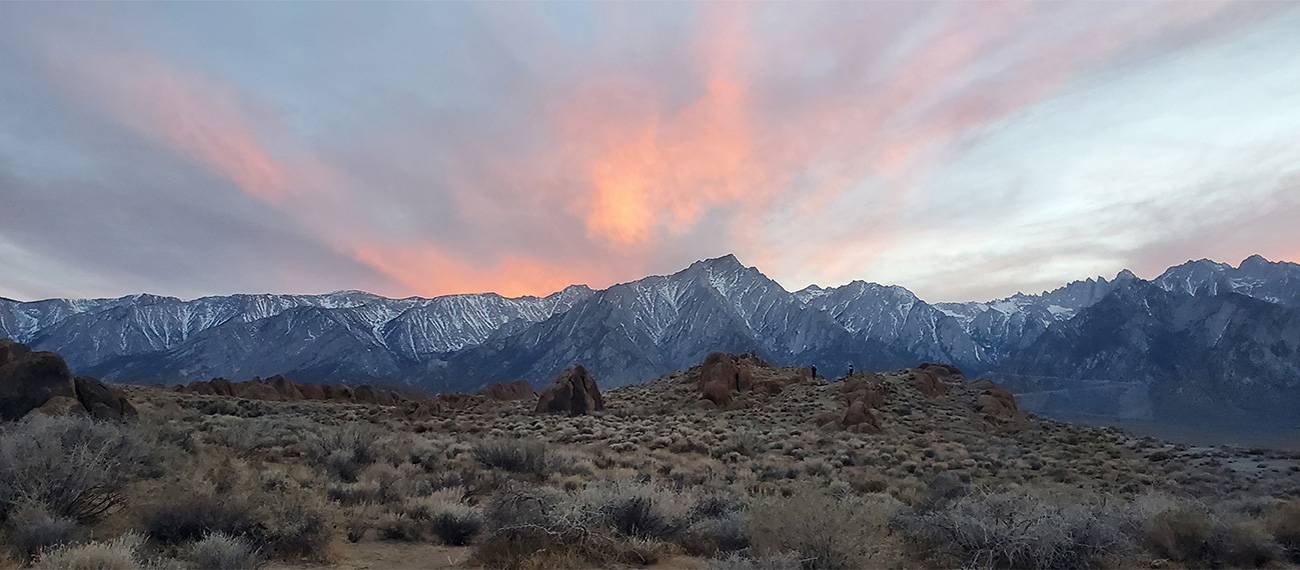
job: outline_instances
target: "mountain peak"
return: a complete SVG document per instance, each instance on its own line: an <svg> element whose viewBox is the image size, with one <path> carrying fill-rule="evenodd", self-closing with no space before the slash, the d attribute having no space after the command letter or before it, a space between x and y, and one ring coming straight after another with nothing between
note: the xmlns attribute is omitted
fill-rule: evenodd
<svg viewBox="0 0 1300 570"><path fill-rule="evenodd" d="M701 260L694 263L693 265L700 265L711 269L730 270L743 269L745 266L738 260L734 254L728 254L720 257Z"/></svg>
<svg viewBox="0 0 1300 570"><path fill-rule="evenodd" d="M1246 270L1263 268L1272 265L1272 263L1261 255L1259 254L1254 254L1242 261L1239 265L1238 269Z"/></svg>
<svg viewBox="0 0 1300 570"><path fill-rule="evenodd" d="M1130 270L1128 269L1122 269L1117 275L1113 281L1131 281L1140 279Z"/></svg>

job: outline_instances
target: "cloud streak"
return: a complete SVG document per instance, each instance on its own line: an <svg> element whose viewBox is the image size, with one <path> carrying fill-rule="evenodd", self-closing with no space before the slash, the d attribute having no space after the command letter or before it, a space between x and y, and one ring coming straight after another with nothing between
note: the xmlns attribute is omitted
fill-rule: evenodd
<svg viewBox="0 0 1300 570"><path fill-rule="evenodd" d="M208 293L228 293L232 287L372 288L389 295L463 293L546 294L572 282L601 286L676 269L697 258L734 252L791 287L861 278L902 283L935 300L994 296L1136 264L1178 263L1170 240L1198 243L1197 233L1224 231L1176 201L1190 196L1228 212L1221 200L1251 183L1260 204L1286 191L1268 180L1293 168L1298 154L1269 131L1211 121L1203 110L1233 103L1227 98L1178 96L1197 83L1229 87L1255 69L1244 96L1260 109L1279 109L1282 125L1297 118L1276 94L1294 86L1296 67L1268 55L1287 48L1285 6L1212 3L952 3L639 5L381 6L343 18L317 6L203 6L171 10L100 8L102 28L79 27L62 9L0 7L13 32L0 46L12 63L0 85L33 111L0 121L0 170L9 169L9 192L28 196L51 184L73 196L92 187L29 168L19 132L35 132L43 156L70 155L90 176L112 163L114 176L101 185L132 200L133 180L171 186L176 206L308 241L321 265L309 267L256 250L220 268L241 278L212 281ZM1181 129L1224 142L1212 161L1159 139ZM0 227L0 237L60 256L37 225ZM1277 250L1270 241L1299 237L1278 228L1223 255ZM23 275L4 289L64 294L52 281ZM156 235L127 222L118 237L125 244ZM136 283L157 271L132 269L117 283ZM1145 230L1163 211L1175 218L1163 231ZM71 114L87 119L47 128L55 116ZM1125 209L1121 197L1142 197L1147 209ZM199 257L231 245L197 243ZM50 215L25 197L31 216ZM193 290L163 279L157 289ZM1129 189L1138 180L1160 180L1142 190ZM1241 109L1252 126L1264 116ZM74 206L64 216L93 216Z"/></svg>

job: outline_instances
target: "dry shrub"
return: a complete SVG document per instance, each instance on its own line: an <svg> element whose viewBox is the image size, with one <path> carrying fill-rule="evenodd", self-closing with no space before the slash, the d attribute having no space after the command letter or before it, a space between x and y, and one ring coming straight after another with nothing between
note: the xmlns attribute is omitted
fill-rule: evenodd
<svg viewBox="0 0 1300 570"><path fill-rule="evenodd" d="M433 533L445 544L452 546L463 546L468 545L483 527L483 520L481 514L467 506L459 504L446 504L434 510L429 522Z"/></svg>
<svg viewBox="0 0 1300 570"><path fill-rule="evenodd" d="M243 570L254 570L262 567L262 562L257 549L246 540L238 537L233 537L220 533L213 533L190 546L185 558L196 567L202 569Z"/></svg>
<svg viewBox="0 0 1300 570"><path fill-rule="evenodd" d="M1174 505L1157 513L1147 521L1145 529L1145 539L1148 549L1158 557L1181 562L1193 562L1208 558L1210 541L1213 530L1213 523L1209 513L1202 505L1183 503Z"/></svg>
<svg viewBox="0 0 1300 570"><path fill-rule="evenodd" d="M1300 564L1300 499L1292 499L1274 507L1267 515L1266 522L1268 530L1276 542L1283 550L1291 562Z"/></svg>
<svg viewBox="0 0 1300 570"><path fill-rule="evenodd" d="M228 536L246 538L260 543L264 534L264 529L251 510L242 505L228 504L213 497L199 496L190 496L178 501L157 504L148 508L143 516L143 530L148 538L166 545L179 545L198 540L211 534L218 533Z"/></svg>
<svg viewBox="0 0 1300 570"><path fill-rule="evenodd" d="M473 560L487 567L516 568L599 567L619 564L645 565L654 563L674 549L661 542L619 536L603 524L605 514L557 490L543 487L520 487L503 492L490 501L484 511L484 538L475 549Z"/></svg>
<svg viewBox="0 0 1300 570"><path fill-rule="evenodd" d="M858 568L891 566L898 555L897 542L889 536L888 523L902 504L887 495L852 496L839 499L819 490L802 489L787 497L756 498L746 514L745 535L749 542L751 554L761 559L777 560L784 554L793 553L804 569Z"/></svg>
<svg viewBox="0 0 1300 570"><path fill-rule="evenodd" d="M141 556L140 549L143 543L143 537L135 534L128 534L114 540L67 546L43 553L33 567L37 570L144 570L147 566Z"/></svg>
<svg viewBox="0 0 1300 570"><path fill-rule="evenodd" d="M1104 559L1123 555L1131 550L1131 542L1124 530L1126 521L1124 510L1110 504L1100 497L1064 497L1039 490L1018 490L997 493L977 492L949 502L931 503L918 510L900 513L894 524L925 557L940 565L956 565L990 568L1072 568L1097 566Z"/></svg>
<svg viewBox="0 0 1300 570"><path fill-rule="evenodd" d="M0 520L7 518L9 510L22 500L40 502L53 514L82 521L92 521L124 502L123 491L144 466L145 450L137 434L128 426L97 421L87 417L34 415L20 422L0 428Z"/></svg>
<svg viewBox="0 0 1300 570"><path fill-rule="evenodd" d="M513 473L536 475L543 478L550 471L548 450L543 443L534 441L519 441L506 440L481 442L473 447L474 458L486 467L504 470Z"/></svg>
<svg viewBox="0 0 1300 570"><path fill-rule="evenodd" d="M361 470L379 460L381 451L377 430L363 424L351 424L341 428L320 430L302 443L302 453L313 465L345 482L355 482Z"/></svg>
<svg viewBox="0 0 1300 570"><path fill-rule="evenodd" d="M41 551L75 542L85 534L83 527L74 519L52 514L41 504L28 501L20 504L10 512L8 523L10 540L18 549L21 555L31 558Z"/></svg>
<svg viewBox="0 0 1300 570"><path fill-rule="evenodd" d="M690 524L690 516L697 502L693 496L658 487L651 484L627 481L592 485L586 488L579 498L591 511L601 513L604 523L620 535L637 538L664 541L676 540Z"/></svg>

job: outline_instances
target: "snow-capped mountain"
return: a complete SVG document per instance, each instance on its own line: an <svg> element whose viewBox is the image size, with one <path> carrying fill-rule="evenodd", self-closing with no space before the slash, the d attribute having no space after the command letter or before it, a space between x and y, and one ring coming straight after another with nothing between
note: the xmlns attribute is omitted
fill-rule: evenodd
<svg viewBox="0 0 1300 570"><path fill-rule="evenodd" d="M404 367L426 355L458 350L481 343L500 327L542 320L592 294L588 287L576 285L546 297L506 298L496 294L456 295L433 298L390 299L358 291L342 291L324 295L239 295L206 297L190 301L152 295L136 295L114 299L37 301L25 303L0 298L0 335L64 355L71 367L118 380L186 380L215 375L267 375L279 372L327 371L326 376L371 379L395 377Z"/></svg>
<svg viewBox="0 0 1300 570"><path fill-rule="evenodd" d="M641 381L698 363L711 351L753 352L774 362L822 366L842 371L849 364L885 367L904 365L912 360L877 342L858 340L825 313L809 307L754 268L742 265L733 255L720 258L697 262L681 272L612 286L573 305L572 309L508 335L495 337L484 344L431 363L423 374L434 389L469 390L484 382L505 378L523 378L536 383L548 381L557 371L574 362L582 362L605 386Z"/></svg>
<svg viewBox="0 0 1300 570"><path fill-rule="evenodd" d="M431 391L468 391L494 381L521 379L540 385L571 363L583 363L605 387L641 381L698 363L711 351L752 352L776 364L818 366L823 376L838 376L851 364L863 369L911 366L923 361L953 362L971 375L988 374L1016 389L1029 408L1046 412L1085 411L1122 417L1156 419L1189 417L1187 394L1218 390L1250 398L1222 397L1232 414L1248 413L1258 398L1300 403L1295 319L1300 306L1300 265L1251 257L1236 267L1204 260L1174 266L1150 283L1125 270L1113 279L1088 279L1035 295L1020 294L990 302L928 304L904 288L857 281L836 288L809 287L793 293L730 255L695 263L675 274L649 277L597 291L577 285L545 297L504 298L494 293L394 300L353 290L321 295L238 295L191 300L145 295L109 299L20 302L0 298L0 335L63 354L75 371L114 380L176 383L219 376L238 378L283 373L309 381L404 383Z"/></svg>
<svg viewBox="0 0 1300 570"><path fill-rule="evenodd" d="M1271 303L1300 308L1300 264L1284 262L1270 262L1258 254L1243 260L1236 269L1230 265L1207 260L1192 261L1170 268L1154 280L1155 284L1166 290L1200 296L1205 295L1212 296L1228 292L1236 293Z"/></svg>

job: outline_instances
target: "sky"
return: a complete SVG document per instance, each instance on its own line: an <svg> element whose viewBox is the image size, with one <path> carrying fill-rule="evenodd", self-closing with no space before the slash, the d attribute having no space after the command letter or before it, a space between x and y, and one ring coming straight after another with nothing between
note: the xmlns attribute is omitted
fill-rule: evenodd
<svg viewBox="0 0 1300 570"><path fill-rule="evenodd" d="M1146 278L1192 258L1236 262L1252 254L1300 262L1300 4L1280 2L1051 2L380 3L0 3L0 296L22 300L152 293L188 297L245 292L318 293L354 288L397 297L492 291L507 295L546 294L576 282L598 287L681 270L695 260L733 253L791 290L858 279L905 286L929 301L987 300L1129 268Z"/></svg>

